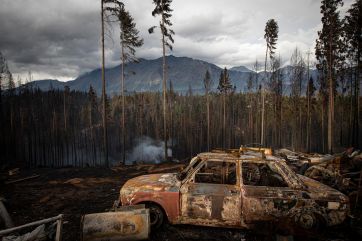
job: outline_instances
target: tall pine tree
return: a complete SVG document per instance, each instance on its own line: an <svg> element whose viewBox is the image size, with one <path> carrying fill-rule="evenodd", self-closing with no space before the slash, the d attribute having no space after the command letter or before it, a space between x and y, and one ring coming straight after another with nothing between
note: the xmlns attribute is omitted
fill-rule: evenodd
<svg viewBox="0 0 362 241"><path fill-rule="evenodd" d="M264 71L265 81L263 82L266 82L267 74L266 69L268 52L271 60L274 56L275 51L276 47L276 44L278 37L279 28L277 22L273 19L271 19L267 21L265 29L265 33L264 37L266 41L267 49L266 47L265 63L265 67ZM265 123L265 88L263 88L262 93L262 104L261 125L261 145L265 145L265 129L264 131Z"/></svg>
<svg viewBox="0 0 362 241"><path fill-rule="evenodd" d="M174 42L172 35L175 35L174 31L169 28L173 25L170 20L171 16L171 12L173 11L170 6L172 0L153 0L155 7L152 12L152 16L160 15L161 19L159 25L160 31L161 29L162 39L163 61L163 79L162 83L163 95L163 118L164 140L164 153L166 161L168 157L167 152L167 114L166 107L167 109L166 100L166 91L167 87L166 80L166 55L165 57L166 47L168 47L172 52L172 45ZM154 29L158 26L153 26L148 30L150 34L154 32Z"/></svg>
<svg viewBox="0 0 362 241"><path fill-rule="evenodd" d="M112 7L108 8L117 18L119 22L120 26L120 35L121 57L121 87L122 109L122 116L121 120L122 132L122 163L125 164L125 144L126 142L125 113L125 66L127 62L133 61L137 62L138 61L135 55L135 48L143 46L143 40L139 36L139 32L136 28L136 25L133 18L128 11L125 10L124 4L118 1L115 1L116 7Z"/></svg>
<svg viewBox="0 0 362 241"><path fill-rule="evenodd" d="M353 92L352 125L352 129L351 144L356 147L359 146L359 121L360 117L359 112L360 103L359 100L360 84L362 68L362 8L362 0L356 0L351 6L347 13L344 23L344 29L347 46L347 54L348 58L351 62L352 67L351 71L355 70L353 75L354 79L353 83Z"/></svg>
<svg viewBox="0 0 362 241"><path fill-rule="evenodd" d="M204 80L203 80L205 91L206 98L207 116L207 149L209 152L210 148L210 106L209 93L211 89L212 82L210 74L208 70L207 70L205 74Z"/></svg>
<svg viewBox="0 0 362 241"><path fill-rule="evenodd" d="M328 143L328 152L331 153L333 152L334 137L333 133L334 119L334 99L336 88L337 71L341 57L340 53L343 48L343 45L341 37L342 33L342 21L340 20L338 8L343 5L342 0L321 0L322 30L318 32L318 37L316 47L316 57L318 61L317 68L321 71L325 71L326 73L325 78L327 79L328 89L328 133L327 137Z"/></svg>
<svg viewBox="0 0 362 241"><path fill-rule="evenodd" d="M226 66L222 72L221 70L219 81L218 87L217 87L219 91L222 95L223 109L223 120L222 139L223 147L225 150L226 136L226 96L234 91L236 89L232 86L229 75Z"/></svg>

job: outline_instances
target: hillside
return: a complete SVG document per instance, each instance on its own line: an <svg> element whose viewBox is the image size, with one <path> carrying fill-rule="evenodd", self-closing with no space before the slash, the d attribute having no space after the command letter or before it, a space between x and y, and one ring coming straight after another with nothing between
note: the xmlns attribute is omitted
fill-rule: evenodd
<svg viewBox="0 0 362 241"><path fill-rule="evenodd" d="M214 64L199 60L186 57L176 57L171 55L167 56L168 72L168 87L171 80L175 91L183 94L187 92L191 86L193 93L204 93L203 80L206 70L210 72L213 81L212 88L215 92L217 89L219 76L222 69ZM162 58L151 60L141 59L139 63L129 63L126 67L126 74L125 87L128 92L138 92L149 91L156 92L162 90ZM92 71L81 75L72 81L62 82L55 80L40 80L32 82L33 87L38 87L43 90L47 90L51 88L60 89L67 85L73 90L87 91L91 84L98 94L101 93L102 84L101 79L101 69L96 69ZM231 81L235 85L238 92L246 90L247 81L254 72L244 66L238 66L230 69L229 73ZM107 93L112 95L120 92L120 66L106 69L106 83ZM285 88L285 94L290 93L290 73L292 67L287 66L283 68L283 76ZM260 82L264 80L264 72L260 72L258 76ZM315 79L317 74L314 69L310 72ZM302 84L305 86L306 80L306 76Z"/></svg>

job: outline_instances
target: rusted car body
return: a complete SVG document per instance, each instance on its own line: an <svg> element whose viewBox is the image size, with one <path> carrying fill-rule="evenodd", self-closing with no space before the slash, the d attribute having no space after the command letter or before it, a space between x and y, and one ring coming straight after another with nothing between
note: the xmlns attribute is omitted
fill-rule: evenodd
<svg viewBox="0 0 362 241"><path fill-rule="evenodd" d="M349 202L348 197L338 191L309 178L294 173L283 160L264 152L256 152L252 150L242 150L231 153L202 153L193 158L188 166L181 173L156 174L140 176L127 181L121 189L119 201L123 205L146 204L160 208L171 224L189 224L222 227L250 228L261 222L278 222L282 220L290 220L289 224L294 224L303 228L312 228L320 224L329 226L338 224L344 221L349 212ZM152 220L152 208L150 216Z"/></svg>

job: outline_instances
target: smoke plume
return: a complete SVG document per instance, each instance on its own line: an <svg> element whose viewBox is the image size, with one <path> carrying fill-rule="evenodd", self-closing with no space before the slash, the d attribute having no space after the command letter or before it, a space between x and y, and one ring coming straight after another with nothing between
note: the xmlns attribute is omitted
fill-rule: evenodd
<svg viewBox="0 0 362 241"><path fill-rule="evenodd" d="M159 163L164 160L165 160L164 155L164 142L162 141L155 140L149 137L145 136L140 138L139 137L136 141L136 145L135 146L129 154L127 160L127 164L140 163L158 164ZM168 156L172 156L172 151L169 147L167 151L168 152Z"/></svg>

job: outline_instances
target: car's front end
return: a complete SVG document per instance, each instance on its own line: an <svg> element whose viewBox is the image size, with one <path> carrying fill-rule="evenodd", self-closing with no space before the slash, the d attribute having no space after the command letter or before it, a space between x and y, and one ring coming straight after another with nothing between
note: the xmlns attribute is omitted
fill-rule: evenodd
<svg viewBox="0 0 362 241"><path fill-rule="evenodd" d="M177 177L177 173L168 173L164 174L159 174L145 175L133 178L127 181L123 186L120 191L119 203L123 206L127 206L131 205L142 204L158 206L164 212L168 219L171 223L176 221L179 217L179 189L181 184Z"/></svg>
<svg viewBox="0 0 362 241"><path fill-rule="evenodd" d="M299 177L307 187L306 193L307 197L314 201L315 205L315 209L318 210L319 216L323 218L324 223L328 226L331 226L341 224L346 219L349 214L350 210L349 198L345 195L337 190L334 189L319 182L304 176L299 175Z"/></svg>

